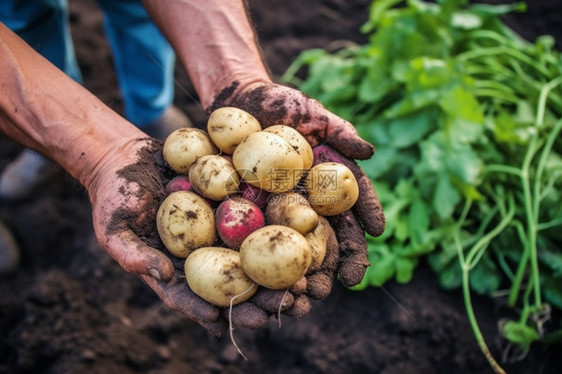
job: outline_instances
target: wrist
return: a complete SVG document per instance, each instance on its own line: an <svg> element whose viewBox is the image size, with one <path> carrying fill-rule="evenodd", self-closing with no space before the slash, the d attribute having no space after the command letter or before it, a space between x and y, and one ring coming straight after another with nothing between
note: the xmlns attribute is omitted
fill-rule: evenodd
<svg viewBox="0 0 562 374"><path fill-rule="evenodd" d="M206 109L216 100L217 96L229 89L237 82L240 88L257 81L270 82L271 80L261 57L255 34L247 15L243 0L205 0L179 1L143 0L147 10L171 43L197 92L202 106Z"/></svg>

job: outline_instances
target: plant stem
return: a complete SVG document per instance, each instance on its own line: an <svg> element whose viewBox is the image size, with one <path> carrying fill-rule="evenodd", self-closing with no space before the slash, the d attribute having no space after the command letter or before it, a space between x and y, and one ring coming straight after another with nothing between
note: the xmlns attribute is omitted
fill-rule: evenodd
<svg viewBox="0 0 562 374"><path fill-rule="evenodd" d="M469 270L465 265L461 264L462 272L462 285L463 295L467 316L474 336L480 349L496 374L505 374L505 371L494 358L487 345L480 329L472 306L469 282Z"/></svg>

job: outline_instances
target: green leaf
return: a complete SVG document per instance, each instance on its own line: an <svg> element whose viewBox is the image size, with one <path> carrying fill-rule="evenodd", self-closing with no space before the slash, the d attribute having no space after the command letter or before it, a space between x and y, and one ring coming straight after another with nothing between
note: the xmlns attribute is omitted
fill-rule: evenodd
<svg viewBox="0 0 562 374"><path fill-rule="evenodd" d="M479 180L483 167L482 161L476 152L467 144L459 144L461 145L456 145L449 149L446 155L446 171L459 180L470 185L476 185L481 181Z"/></svg>
<svg viewBox="0 0 562 374"><path fill-rule="evenodd" d="M451 261L450 265L441 270L437 275L440 286L444 288L449 290L456 289L460 287L462 282L462 275L461 268L458 261Z"/></svg>
<svg viewBox="0 0 562 374"><path fill-rule="evenodd" d="M456 119L456 118L464 120L472 123L481 124L485 121L479 104L474 95L469 91L459 85L456 85L450 89L446 90L440 99L439 104L442 109Z"/></svg>
<svg viewBox="0 0 562 374"><path fill-rule="evenodd" d="M386 244L379 244L369 243L369 254L368 258L371 264L371 265L367 270L365 276L368 280L369 284L376 287L381 286L394 276L396 270L395 265L395 257Z"/></svg>
<svg viewBox="0 0 562 374"><path fill-rule="evenodd" d="M414 270L417 264L416 258L412 258L396 257L396 281L400 283L408 283L412 278Z"/></svg>
<svg viewBox="0 0 562 374"><path fill-rule="evenodd" d="M489 295L498 290L501 280L500 272L497 267L487 254L484 254L476 266L469 272L469 279L471 288L476 292L482 295Z"/></svg>
<svg viewBox="0 0 562 374"><path fill-rule="evenodd" d="M440 94L439 90L424 90L410 93L409 95L398 101L388 108L384 113L386 118L396 118L416 113L425 108L437 103L440 98Z"/></svg>
<svg viewBox="0 0 562 374"><path fill-rule="evenodd" d="M461 197L458 191L454 188L448 175L443 173L438 178L437 187L436 185L435 193L433 197L432 206L439 217L443 219L451 216L456 206L460 201Z"/></svg>
<svg viewBox="0 0 562 374"><path fill-rule="evenodd" d="M410 236L414 243L424 243L426 240L430 222L429 209L427 205L421 200L415 200L412 204L409 210L408 218L408 225L410 228Z"/></svg>
<svg viewBox="0 0 562 374"><path fill-rule="evenodd" d="M460 28L466 30L472 30L480 28L482 25L482 19L473 13L468 11L458 11L454 12L451 20L451 26L455 28Z"/></svg>
<svg viewBox="0 0 562 374"><path fill-rule="evenodd" d="M361 31L365 33L372 32L378 25L387 12L387 10L400 3L403 0L378 0L371 3L369 10L369 19L367 23L361 27Z"/></svg>
<svg viewBox="0 0 562 374"><path fill-rule="evenodd" d="M538 254L540 260L542 264L552 270L553 276L562 278L562 249L555 244L551 246L545 246L541 248Z"/></svg>
<svg viewBox="0 0 562 374"><path fill-rule="evenodd" d="M535 340L536 342L539 338L538 332L533 328L523 323L509 320L503 325L502 330L502 335L510 342L515 344L521 348L525 352Z"/></svg>
<svg viewBox="0 0 562 374"><path fill-rule="evenodd" d="M483 4L475 4L470 7L470 11L484 15L492 15L494 16L501 15L513 12L525 12L527 8L525 2L516 2L518 3L506 4L495 5Z"/></svg>
<svg viewBox="0 0 562 374"><path fill-rule="evenodd" d="M429 132L436 128L436 120L437 112L428 107L427 109L401 117L397 118L389 122L389 134L391 138L392 145L397 148L405 148L420 142Z"/></svg>
<svg viewBox="0 0 562 374"><path fill-rule="evenodd" d="M562 283L562 276L555 276L547 274L541 274L542 286L545 299L552 305L561 310L562 310L562 287L560 286Z"/></svg>

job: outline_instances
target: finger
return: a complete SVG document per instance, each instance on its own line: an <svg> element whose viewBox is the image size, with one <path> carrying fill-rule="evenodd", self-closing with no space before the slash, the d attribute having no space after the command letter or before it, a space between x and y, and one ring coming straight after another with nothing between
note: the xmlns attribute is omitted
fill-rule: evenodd
<svg viewBox="0 0 562 374"><path fill-rule="evenodd" d="M326 298L330 293L332 289L339 261L339 248L336 236L331 226L328 234L327 249L325 258L319 271L307 277L308 289L308 295L313 299L318 300Z"/></svg>
<svg viewBox="0 0 562 374"><path fill-rule="evenodd" d="M269 313L277 313L281 305L281 311L287 310L288 308L292 307L294 301L294 297L291 293L284 290L273 290L261 287L256 293L249 301L253 303L264 310Z"/></svg>
<svg viewBox="0 0 562 374"><path fill-rule="evenodd" d="M327 145L320 145L313 149L315 164L325 162L335 162L343 164L351 170L357 181L359 189L359 197L358 202L354 205L353 210L359 219L366 232L373 236L379 236L385 231L385 217L383 209L374 187L370 179L356 163L340 154L334 149Z"/></svg>
<svg viewBox="0 0 562 374"><path fill-rule="evenodd" d="M283 312L285 315L296 318L302 318L310 312L311 308L311 303L309 299L306 295L300 295L295 298L294 302L291 308Z"/></svg>
<svg viewBox="0 0 562 374"><path fill-rule="evenodd" d="M228 329L228 322L223 318L218 318L220 319L210 322L200 322L199 324L206 329L209 335L209 336L218 338L224 335Z"/></svg>
<svg viewBox="0 0 562 374"><path fill-rule="evenodd" d="M240 327L252 329L259 329L264 327L268 324L269 316L263 309L252 303L246 302L234 306L230 312L228 307L223 310L224 317L228 319L230 313L233 325Z"/></svg>
<svg viewBox="0 0 562 374"><path fill-rule="evenodd" d="M375 151L375 147L371 144L360 137L352 124L329 112L327 116L328 120L327 131L325 136L327 143L339 151L345 156L352 159L366 160L372 157Z"/></svg>
<svg viewBox="0 0 562 374"><path fill-rule="evenodd" d="M365 273L366 269L370 264L367 257L367 244L363 229L351 211L348 211L339 215L330 217L330 221L336 233L340 250L340 260L339 275L344 286L349 287L359 284L362 280Z"/></svg>
<svg viewBox="0 0 562 374"><path fill-rule="evenodd" d="M170 281L174 275L174 266L168 257L160 251L148 246L136 235L130 230L123 230L123 231L110 235L103 244L106 251L120 264L122 268L129 272L141 275L149 275L159 280L166 282Z"/></svg>
<svg viewBox="0 0 562 374"><path fill-rule="evenodd" d="M295 295L299 295L304 293L306 292L308 287L307 282L307 278L303 276L295 283L291 286L289 290L291 294Z"/></svg>
<svg viewBox="0 0 562 374"><path fill-rule="evenodd" d="M204 300L195 294L188 286L185 280L176 278L168 283L161 282L150 276L143 275L142 278L148 284L164 303L168 307L185 315L191 319L202 325L210 323L215 321L219 318L220 312L219 308Z"/></svg>
<svg viewBox="0 0 562 374"><path fill-rule="evenodd" d="M248 91L238 96L231 101L230 105L243 109L255 116L264 128L278 124L282 124L294 127L305 136L313 146L322 141L326 141L347 156L356 159L368 159L374 154L374 147L360 137L352 124L330 112L318 101L309 97L297 90L274 84L259 84L257 88ZM221 105L218 97L212 108Z"/></svg>

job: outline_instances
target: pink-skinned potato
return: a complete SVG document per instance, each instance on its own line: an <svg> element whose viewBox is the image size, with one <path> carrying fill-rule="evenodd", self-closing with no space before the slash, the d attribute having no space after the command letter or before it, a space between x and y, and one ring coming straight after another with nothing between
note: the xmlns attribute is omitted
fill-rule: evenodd
<svg viewBox="0 0 562 374"><path fill-rule="evenodd" d="M239 196L250 201L257 205L261 209L266 207L269 201L270 194L269 192L249 184L242 180L239 185Z"/></svg>
<svg viewBox="0 0 562 374"><path fill-rule="evenodd" d="M177 175L168 182L165 187L165 191L167 195L168 195L174 192L181 191L190 191L192 188L192 186L187 175Z"/></svg>
<svg viewBox="0 0 562 374"><path fill-rule="evenodd" d="M252 233L265 225L264 215L258 206L248 200L238 197L232 197L221 202L216 211L215 215L215 219L217 231L221 239L229 248L238 250L245 239Z"/></svg>

